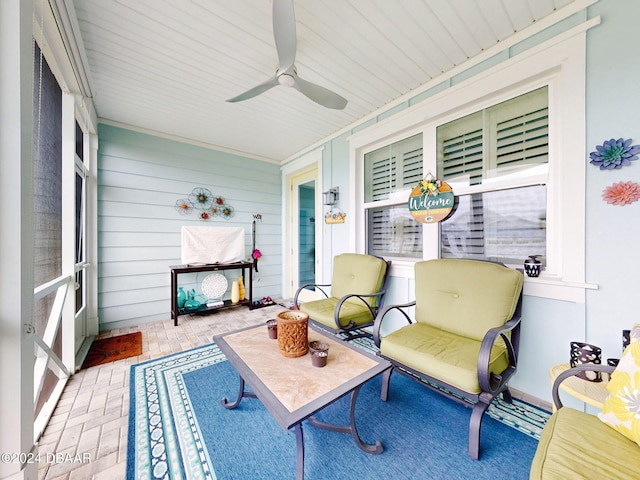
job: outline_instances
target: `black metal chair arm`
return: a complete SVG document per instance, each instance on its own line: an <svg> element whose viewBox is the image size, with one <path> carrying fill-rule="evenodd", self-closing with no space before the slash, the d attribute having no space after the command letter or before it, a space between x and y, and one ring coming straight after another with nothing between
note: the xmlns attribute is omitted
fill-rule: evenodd
<svg viewBox="0 0 640 480"><path fill-rule="evenodd" d="M557 378L556 378L552 387L552 398L556 409L561 409L563 405L559 396L559 389L562 382L568 378L576 375L581 372L601 372L611 374L615 370L614 366L598 364L582 364L570 368L560 373Z"/></svg>
<svg viewBox="0 0 640 480"><path fill-rule="evenodd" d="M375 319L373 329L373 339L375 344L379 349L381 340L380 333L380 329L385 316L389 311L393 310L397 310L401 312L409 324L413 324L413 321L406 311L403 309L411 307L416 305L416 300L403 304L390 305L385 307L379 311Z"/></svg>
<svg viewBox="0 0 640 480"><path fill-rule="evenodd" d="M299 308L298 298L301 291L309 287L313 287L319 289L324 295L326 299L330 296L320 287L329 287L332 285L330 284L306 284L301 286L296 290L296 291L294 295L293 303L296 308Z"/></svg>
<svg viewBox="0 0 640 480"><path fill-rule="evenodd" d="M514 372L517 367L517 345L519 340L520 316L513 318L500 327L495 327L487 331L482 341L478 358L478 378L479 384L483 392L490 392L494 395L498 393L509 378L497 378L490 373L489 368L491 355L491 351L495 342L499 336L503 339L507 349L509 361L509 366L507 370ZM512 337L505 335L512 331Z"/></svg>
<svg viewBox="0 0 640 480"><path fill-rule="evenodd" d="M336 325L338 329L343 328L352 328L356 326L352 322L346 326L340 325L340 313L343 303L349 299L354 297L359 299L368 309L371 315L371 318L374 319L376 314L375 311L375 307L373 307L365 300L368 298L380 298L385 292L385 290L370 294L348 294L342 297L338 302L335 309L334 314L334 318Z"/></svg>

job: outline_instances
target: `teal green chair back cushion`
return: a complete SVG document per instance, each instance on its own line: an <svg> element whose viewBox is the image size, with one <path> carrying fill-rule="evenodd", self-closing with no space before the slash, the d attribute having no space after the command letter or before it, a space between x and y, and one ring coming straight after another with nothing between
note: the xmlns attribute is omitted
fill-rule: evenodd
<svg viewBox="0 0 640 480"><path fill-rule="evenodd" d="M369 255L361 254L345 253L334 257L332 278L331 297L340 298L349 294L372 294L378 292L382 288L387 268L387 263L382 259ZM378 298L368 299L368 303L373 306L377 306ZM361 301L357 299L350 299L346 302L356 303L362 305Z"/></svg>
<svg viewBox="0 0 640 480"><path fill-rule="evenodd" d="M415 313L416 321L462 336L480 341L489 329L504 325L514 314L523 284L523 275L516 270L493 263L480 261L456 259L439 259L415 263L416 302Z"/></svg>

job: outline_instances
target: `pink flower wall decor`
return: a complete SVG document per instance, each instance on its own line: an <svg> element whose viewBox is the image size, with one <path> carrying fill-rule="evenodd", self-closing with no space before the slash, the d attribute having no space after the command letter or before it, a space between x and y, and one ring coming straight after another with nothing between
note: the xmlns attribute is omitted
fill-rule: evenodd
<svg viewBox="0 0 640 480"><path fill-rule="evenodd" d="M629 181L630 182L622 182L616 183L604 189L602 196L605 201L610 204L623 206L627 204L630 204L640 199L640 185L637 183Z"/></svg>

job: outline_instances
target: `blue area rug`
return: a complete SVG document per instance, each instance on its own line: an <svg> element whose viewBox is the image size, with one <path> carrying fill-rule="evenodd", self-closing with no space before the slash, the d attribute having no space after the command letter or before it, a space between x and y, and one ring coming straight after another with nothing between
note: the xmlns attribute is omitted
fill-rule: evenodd
<svg viewBox="0 0 640 480"><path fill-rule="evenodd" d="M227 410L220 405L221 398L235 399L239 385L238 375L215 344L131 366L127 479L280 479L295 478L296 464L295 435L280 428L258 399L245 398L236 410ZM514 405L491 405L493 412L483 419L480 460L475 462L467 454L468 427L470 410L400 375L393 375L388 402L380 401L381 378L377 377L363 386L356 405L356 421L361 438L368 444L380 439L386 450L380 455L369 455L359 450L351 436L317 429L303 422L305 449L305 478L318 480L371 479L527 479L540 430L549 414L516 400ZM318 413L318 420L341 425L348 425L349 398L345 397Z"/></svg>

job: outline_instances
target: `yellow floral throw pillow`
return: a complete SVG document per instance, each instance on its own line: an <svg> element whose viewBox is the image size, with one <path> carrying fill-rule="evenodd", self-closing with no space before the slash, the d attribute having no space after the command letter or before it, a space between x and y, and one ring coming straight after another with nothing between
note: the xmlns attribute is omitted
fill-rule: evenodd
<svg viewBox="0 0 640 480"><path fill-rule="evenodd" d="M602 412L597 415L602 421L640 445L640 324L636 324L631 332L631 340L629 345L625 350L619 363L612 375L607 388L609 395L604 403Z"/></svg>

